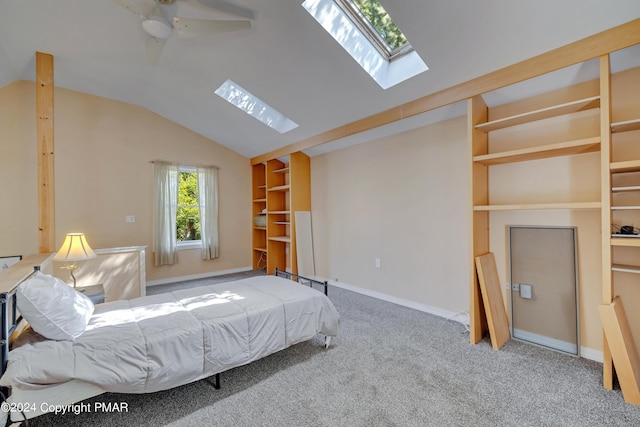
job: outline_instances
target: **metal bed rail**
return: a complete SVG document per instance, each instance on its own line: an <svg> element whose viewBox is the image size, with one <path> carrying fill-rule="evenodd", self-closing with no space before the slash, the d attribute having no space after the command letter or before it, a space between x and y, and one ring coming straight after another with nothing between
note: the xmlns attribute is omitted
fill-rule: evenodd
<svg viewBox="0 0 640 427"><path fill-rule="evenodd" d="M324 290L324 294L328 296L328 281L322 281L315 279L310 278L292 273L280 270L277 267L275 270L275 276L281 277L293 280L296 279L299 283L304 284L309 284L309 286L313 288L313 284L322 286Z"/></svg>
<svg viewBox="0 0 640 427"><path fill-rule="evenodd" d="M8 291L0 293L0 316L2 320L2 326L0 332L0 376L3 375L7 367L9 355L10 338L17 327L22 318L17 311L16 296L16 292L18 287L17 285ZM40 266L34 266L34 271L19 282L21 283L31 277L40 270ZM5 397L9 395L9 389L6 387L0 387L0 391Z"/></svg>

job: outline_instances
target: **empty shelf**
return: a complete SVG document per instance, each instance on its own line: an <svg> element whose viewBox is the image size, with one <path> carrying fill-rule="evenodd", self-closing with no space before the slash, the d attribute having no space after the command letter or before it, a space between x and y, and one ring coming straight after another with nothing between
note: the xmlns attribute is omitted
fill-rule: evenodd
<svg viewBox="0 0 640 427"><path fill-rule="evenodd" d="M612 187L611 191L614 192L625 192L640 191L640 186L621 186L619 187Z"/></svg>
<svg viewBox="0 0 640 427"><path fill-rule="evenodd" d="M600 151L600 137L589 138L572 141L551 144L535 147L508 151L483 155L475 156L473 161L487 165L493 165L548 158L586 153Z"/></svg>
<svg viewBox="0 0 640 427"><path fill-rule="evenodd" d="M614 173L636 172L640 171L640 160L633 160L629 161L615 162L610 164L610 173Z"/></svg>
<svg viewBox="0 0 640 427"><path fill-rule="evenodd" d="M601 202L567 202L565 203L550 203L528 204L491 205L482 205L474 206L474 211L496 211L519 210L539 210L562 209L601 209Z"/></svg>
<svg viewBox="0 0 640 427"><path fill-rule="evenodd" d="M613 272L614 271L631 273L640 274L640 266L635 266L618 264L614 264L612 267Z"/></svg>
<svg viewBox="0 0 640 427"><path fill-rule="evenodd" d="M288 243L292 241L291 240L290 236L275 236L267 238L272 241L276 241Z"/></svg>
<svg viewBox="0 0 640 427"><path fill-rule="evenodd" d="M491 121L476 125L475 128L484 132L487 132L521 124L558 116L596 108L600 107L600 97L596 96L571 102L524 113Z"/></svg>
<svg viewBox="0 0 640 427"><path fill-rule="evenodd" d="M623 132L636 130L640 129L640 119L630 120L621 122L611 123L611 129L613 133Z"/></svg>

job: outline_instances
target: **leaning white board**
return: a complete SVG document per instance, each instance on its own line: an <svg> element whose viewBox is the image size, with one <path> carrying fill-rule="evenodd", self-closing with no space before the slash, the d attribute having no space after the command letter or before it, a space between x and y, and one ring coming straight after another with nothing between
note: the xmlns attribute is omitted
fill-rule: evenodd
<svg viewBox="0 0 640 427"><path fill-rule="evenodd" d="M314 260L311 225L311 213L308 211L295 211L295 218L296 249L297 263L297 271L299 275L310 277L315 276Z"/></svg>

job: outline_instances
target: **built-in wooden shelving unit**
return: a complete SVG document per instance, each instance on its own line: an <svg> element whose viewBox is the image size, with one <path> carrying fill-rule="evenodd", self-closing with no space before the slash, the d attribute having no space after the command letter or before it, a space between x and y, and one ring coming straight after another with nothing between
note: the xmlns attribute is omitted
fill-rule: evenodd
<svg viewBox="0 0 640 427"><path fill-rule="evenodd" d="M623 251L640 249L640 237L628 235L612 235L603 231L610 229L616 215L633 215L636 210L639 218L635 223L640 223L640 195L635 199L632 193L640 193L640 174L637 182L625 175L616 176L640 171L640 159L628 159L612 162L612 134L640 130L640 119L611 122L611 79L609 56L600 57L600 94L494 120L489 120L489 109L481 95L468 100L468 139L471 164L471 238L472 256L469 264L472 270L470 316L470 341L477 344L487 331L487 322L484 316L486 304L482 299L473 258L491 251L489 232L489 216L491 212L504 211L562 209L581 210L598 210L601 214L603 278L602 283L603 307L601 313L609 313L614 304L614 274L640 274L640 262L636 265L614 262L612 247L621 247ZM496 165L577 155L600 152L601 177L601 196L599 201L501 204L490 204L489 168ZM510 127L598 108L600 116L600 134L581 139L547 144L542 143L533 147L496 152L490 152L489 138L492 132ZM640 378L640 366L633 365L638 358L628 357L627 349L636 349L630 333L616 335L614 345L610 348L606 339L603 350L603 381L605 388L612 388L614 372L613 361L617 358L620 368L615 370L627 389L637 389L636 378ZM608 333L615 332L617 321L608 321ZM637 306L638 301L629 303L630 307ZM625 315L619 309L615 316ZM619 259L633 259L627 255ZM620 317L620 325L625 322Z"/></svg>
<svg viewBox="0 0 640 427"><path fill-rule="evenodd" d="M300 152L290 154L287 158L273 159L252 166L254 189L254 216L266 208L266 227L253 227L254 239L253 249L254 255L253 268L266 268L268 274L273 274L276 268L297 273L297 262L295 240L294 211L310 211L310 161L308 157Z"/></svg>
<svg viewBox="0 0 640 427"><path fill-rule="evenodd" d="M267 199L266 194L266 165L261 163L252 166L252 219L262 213L266 208ZM266 227L259 226L252 222L252 268L257 269L266 267L266 254L267 250L266 235L267 230Z"/></svg>

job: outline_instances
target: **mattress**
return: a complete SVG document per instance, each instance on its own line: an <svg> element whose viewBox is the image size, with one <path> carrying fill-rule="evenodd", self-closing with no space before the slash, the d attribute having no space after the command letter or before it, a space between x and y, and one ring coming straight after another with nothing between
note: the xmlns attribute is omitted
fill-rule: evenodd
<svg viewBox="0 0 640 427"><path fill-rule="evenodd" d="M321 292L286 279L273 276L258 276L237 281L98 305L84 333L74 341L43 341L25 345L11 351L6 372L0 380L0 385L29 390L44 388L74 380L82 381L109 392L142 393L164 390L204 378L251 362L320 334L330 337L338 335L339 316L330 300Z"/></svg>

